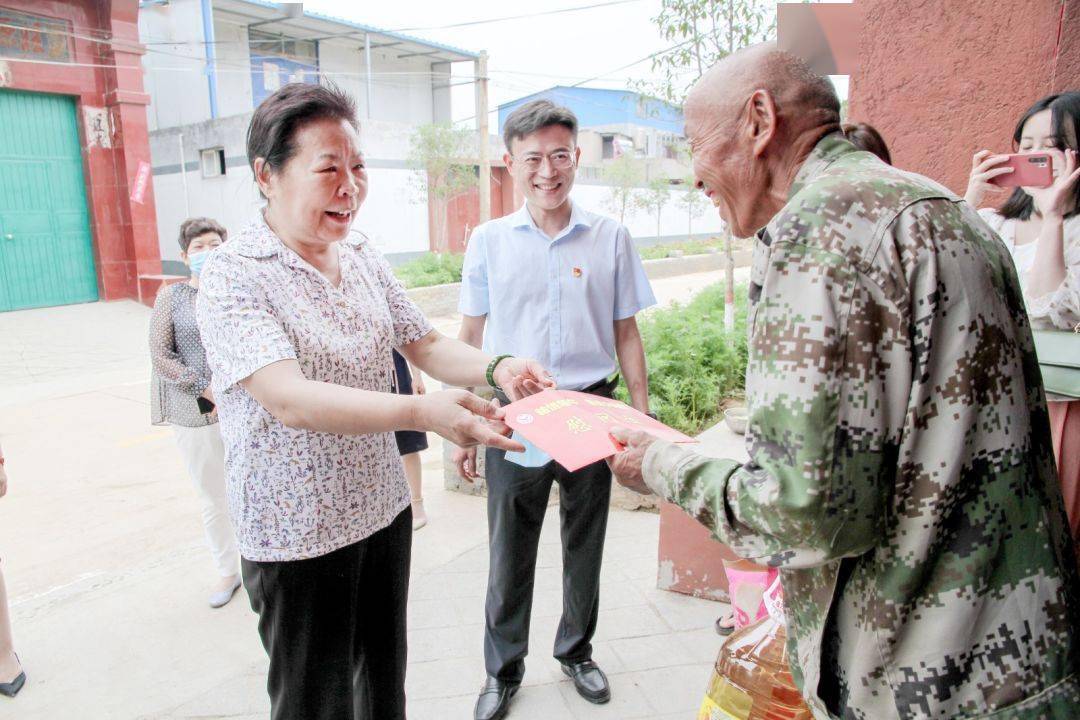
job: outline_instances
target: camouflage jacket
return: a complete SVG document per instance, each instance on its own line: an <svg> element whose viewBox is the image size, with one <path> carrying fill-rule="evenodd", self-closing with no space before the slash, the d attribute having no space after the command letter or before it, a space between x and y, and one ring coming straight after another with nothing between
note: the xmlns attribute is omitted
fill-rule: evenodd
<svg viewBox="0 0 1080 720"><path fill-rule="evenodd" d="M1080 586L1053 459L1044 395L1018 280L1005 246L968 205L933 181L886 165L834 134L822 139L799 170L786 205L757 236L749 324L747 463L710 459L659 440L647 451L643 469L650 487L678 504L742 556L782 569L792 671L816 717L875 720L899 718L1080 718Z"/></svg>

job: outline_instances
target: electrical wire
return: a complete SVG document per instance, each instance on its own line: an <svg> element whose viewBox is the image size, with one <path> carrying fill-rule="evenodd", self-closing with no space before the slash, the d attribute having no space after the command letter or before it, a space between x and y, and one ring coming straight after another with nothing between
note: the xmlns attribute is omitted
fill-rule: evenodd
<svg viewBox="0 0 1080 720"><path fill-rule="evenodd" d="M643 0L612 0L612 1L583 6L579 6L519 15L462 22L458 23L436 26L398 28L386 32L405 32L449 29L523 19L554 15L619 5L641 2Z"/></svg>
<svg viewBox="0 0 1080 720"><path fill-rule="evenodd" d="M641 2L645 0L610 0L606 2L517 15L468 21L443 25L386 29L372 28L372 34L396 33L451 29L488 24L575 12ZM194 45L242 43L244 41L230 40L216 40L211 43L205 40L175 41L160 39L151 39L143 44L149 45L166 44L190 44ZM416 38L418 42L425 43L424 39ZM294 38L298 40L308 40L304 38Z"/></svg>
<svg viewBox="0 0 1080 720"><path fill-rule="evenodd" d="M447 74L430 71L383 71L365 72L331 71L318 67L305 71L324 78L372 78L372 83L387 87L415 87L412 83L396 83L376 78L448 78ZM569 87L580 87L587 83L602 80L612 74L693 42L689 40L658 51L609 71L586 78L521 71L491 69L488 74L514 75L528 77L543 77L577 80ZM108 44L121 51L138 49L146 43L105 36L101 31L86 29L90 33L98 32L101 37L51 28L44 28L30 31L60 35L99 44ZM205 72L208 61L200 55L190 55L153 48L145 48L148 55L176 58L196 63L201 67L173 67L154 64L149 69L173 72ZM123 70L148 70L145 66L102 63L65 62L13 57L8 61L49 66L86 67ZM216 58L213 63L215 72L259 75L265 71L254 67L249 55L249 61ZM616 0L612 2L533 14L542 15L636 2L640 0ZM530 94L543 90L530 85L503 83L501 87ZM477 76L449 75L453 86L474 83ZM28 30L25 26L0 23L0 28ZM264 56L269 61L276 57L286 60L293 60L288 55ZM474 115L457 122L465 122L475 119ZM176 43L176 44L197 45L202 43ZM302 61L310 61L310 58L296 58ZM508 18L492 19L493 22ZM616 78L606 82L617 82ZM116 48L118 44L126 47Z"/></svg>
<svg viewBox="0 0 1080 720"><path fill-rule="evenodd" d="M611 74L648 60L656 55L677 48L686 42L650 55L626 65L593 77L582 79L578 76L548 74L514 70L490 70L489 73L533 77L544 77L576 81L573 86L579 86L588 82L604 78ZM153 65L152 70L203 72L208 61L201 55L192 55L147 47L146 54L174 58L197 63L202 67L176 67ZM41 65L131 70L146 69L141 66L131 65L53 61L38 59L11 57L9 61ZM124 40L97 38L79 33L53 29L35 30L95 43L114 45L120 43L127 45L121 51L135 48L135 42ZM259 74L263 71L254 68L248 63L236 60L217 58L214 62L215 71ZM434 77L445 78L447 74L431 71L374 71L369 74L373 77ZM369 77L367 72L331 71L313 67L309 72L328 77ZM278 57L285 60L308 60L308 58L295 58L283 55L264 56L268 60ZM455 80L475 80L476 76L455 74L450 76ZM27 29L22 26L0 23L0 28ZM536 91L529 87L531 93ZM621 79L610 79L615 82Z"/></svg>

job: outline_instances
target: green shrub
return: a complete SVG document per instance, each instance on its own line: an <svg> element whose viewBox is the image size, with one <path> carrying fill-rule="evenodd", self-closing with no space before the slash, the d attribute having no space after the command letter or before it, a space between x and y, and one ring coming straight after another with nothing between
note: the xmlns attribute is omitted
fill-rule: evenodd
<svg viewBox="0 0 1080 720"><path fill-rule="evenodd" d="M395 274L406 288L413 288L460 282L464 255L449 253L427 253L415 259L409 261L394 269Z"/></svg>
<svg viewBox="0 0 1080 720"><path fill-rule="evenodd" d="M724 330L724 289L722 283L706 288L685 305L677 303L667 308L652 311L639 318L648 367L651 408L665 424L691 435L699 433L718 421L722 401L743 396L747 358L746 319L746 286L736 287L736 323L731 334ZM630 400L622 383L616 394L621 401Z"/></svg>
<svg viewBox="0 0 1080 720"><path fill-rule="evenodd" d="M690 240L638 247L640 256L644 260L658 259L668 257L668 253L673 250L680 250L686 255L704 254L711 248L723 249L723 239L718 237L704 239Z"/></svg>

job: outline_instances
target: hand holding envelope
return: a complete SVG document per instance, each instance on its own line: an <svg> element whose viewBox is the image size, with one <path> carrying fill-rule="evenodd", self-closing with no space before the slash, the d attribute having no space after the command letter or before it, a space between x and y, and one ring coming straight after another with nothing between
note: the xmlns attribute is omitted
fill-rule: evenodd
<svg viewBox="0 0 1080 720"><path fill-rule="evenodd" d="M510 404L504 408L504 422L553 458L557 462L571 472L620 452L623 448L611 435L612 428L630 428L644 432L653 437L677 443L691 443L695 440L651 418L620 401L580 392L556 390L547 390Z"/></svg>
<svg viewBox="0 0 1080 720"><path fill-rule="evenodd" d="M635 492L646 495L654 492L644 480L642 470L645 454L656 438L642 431L618 427L612 429L611 434L614 440L624 447L621 451L607 459L608 464L616 480L623 486Z"/></svg>
<svg viewBox="0 0 1080 720"><path fill-rule="evenodd" d="M512 357L507 357L495 367L494 375L495 381L511 401L516 401L544 390L555 387L555 381L545 368L534 360Z"/></svg>

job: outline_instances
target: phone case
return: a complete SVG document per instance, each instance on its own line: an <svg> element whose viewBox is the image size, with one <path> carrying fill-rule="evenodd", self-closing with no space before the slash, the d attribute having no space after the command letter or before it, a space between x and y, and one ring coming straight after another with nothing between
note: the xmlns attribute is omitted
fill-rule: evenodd
<svg viewBox="0 0 1080 720"><path fill-rule="evenodd" d="M1006 173L990 179L990 183L1003 187L1016 187L1020 186L1040 188L1050 186L1053 181L1053 175L1052 156L1047 153L1021 153L1009 155L1008 160L994 167L1013 167L1013 173Z"/></svg>

